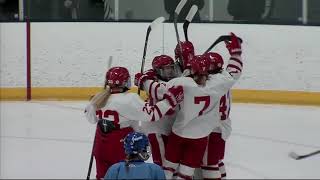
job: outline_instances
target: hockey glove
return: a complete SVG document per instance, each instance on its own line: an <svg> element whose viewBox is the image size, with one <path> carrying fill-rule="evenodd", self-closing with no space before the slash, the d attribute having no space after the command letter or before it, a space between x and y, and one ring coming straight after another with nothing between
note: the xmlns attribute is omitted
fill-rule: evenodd
<svg viewBox="0 0 320 180"><path fill-rule="evenodd" d="M168 101L170 105L174 108L175 106L183 101L184 97L183 87L181 86L174 86L170 88L169 88L167 92L164 94L164 98Z"/></svg>
<svg viewBox="0 0 320 180"><path fill-rule="evenodd" d="M232 55L241 55L242 53L241 44L238 39L236 35L235 34L231 32L230 34L231 36L231 42L225 41L226 47L228 50L231 56Z"/></svg>
<svg viewBox="0 0 320 180"><path fill-rule="evenodd" d="M140 90L142 88L145 81L148 80L155 80L157 79L156 72L155 74L154 70L150 69L151 70L146 71L143 73L137 73L135 76L134 85L138 86L139 88L140 86Z"/></svg>
<svg viewBox="0 0 320 180"><path fill-rule="evenodd" d="M113 121L110 121L105 119L101 119L99 120L98 121L98 125L102 133L103 132L105 134L109 133L115 129L115 125L114 125Z"/></svg>

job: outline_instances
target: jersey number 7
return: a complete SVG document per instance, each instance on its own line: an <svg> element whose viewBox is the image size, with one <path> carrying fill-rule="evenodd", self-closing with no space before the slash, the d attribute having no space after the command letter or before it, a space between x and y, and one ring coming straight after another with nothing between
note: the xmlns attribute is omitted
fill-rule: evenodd
<svg viewBox="0 0 320 180"><path fill-rule="evenodd" d="M198 115L200 115L198 116L202 115L205 110L209 107L210 103L210 96L198 96L194 97L194 103L197 104L201 104L199 103L203 101L204 103L204 105L202 109L199 113Z"/></svg>
<svg viewBox="0 0 320 180"><path fill-rule="evenodd" d="M220 118L221 120L225 120L229 117L230 107L230 94L228 91L228 93L221 97L220 102L219 110L220 114ZM194 98L194 103L197 104L201 104L199 103L204 102L204 107L203 105L202 111L201 109L198 115L202 115L205 110L209 107L210 103L210 96L197 96L195 97Z"/></svg>

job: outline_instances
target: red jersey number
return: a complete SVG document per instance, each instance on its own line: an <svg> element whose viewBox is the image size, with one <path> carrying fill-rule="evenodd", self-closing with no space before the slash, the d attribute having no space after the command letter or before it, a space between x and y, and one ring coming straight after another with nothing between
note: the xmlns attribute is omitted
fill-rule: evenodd
<svg viewBox="0 0 320 180"><path fill-rule="evenodd" d="M220 111L220 118L221 120L225 120L229 117L230 107L230 100L229 91L228 93L221 97L220 102L219 113Z"/></svg>
<svg viewBox="0 0 320 180"><path fill-rule="evenodd" d="M97 109L96 114L98 117L98 119L101 119L106 118L111 119L111 116L113 116L113 121L115 125L118 125L119 123L119 116L118 112L110 110L104 110L106 111L98 110Z"/></svg>
<svg viewBox="0 0 320 180"><path fill-rule="evenodd" d="M149 116L152 112L152 107L153 109L152 105L151 107L149 103L145 103L145 105L142 110L144 112L148 113Z"/></svg>
<svg viewBox="0 0 320 180"><path fill-rule="evenodd" d="M204 105L202 109L199 113L198 115L200 115L198 116L202 115L205 110L209 107L210 103L210 96L197 96L199 97L194 97L194 103L197 104L201 104L199 103L203 101L204 103Z"/></svg>

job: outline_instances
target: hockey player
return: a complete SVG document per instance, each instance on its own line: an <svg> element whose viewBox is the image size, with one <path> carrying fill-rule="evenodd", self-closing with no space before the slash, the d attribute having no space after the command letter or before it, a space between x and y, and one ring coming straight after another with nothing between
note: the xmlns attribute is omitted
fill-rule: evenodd
<svg viewBox="0 0 320 180"><path fill-rule="evenodd" d="M161 55L155 57L152 62L152 68L143 74L137 73L135 77L136 80L135 85L140 86L144 86L141 88L148 92L149 98L149 103L154 104L161 100L165 99L164 98L166 82L180 75L180 70L176 65L171 57L166 55ZM155 122L143 122L141 126L141 130L148 135L150 141L152 153L153 162L161 166L164 159L165 149L165 145L167 141L167 137L171 131L171 128L174 121L175 115L174 110L167 112L166 116L161 119L161 121ZM155 73L157 81L151 80ZM152 76L148 78L144 76ZM163 91L157 91L158 89Z"/></svg>
<svg viewBox="0 0 320 180"><path fill-rule="evenodd" d="M149 146L149 142L147 136L142 133L134 132L127 135L124 140L124 149L126 156L126 160L115 164L110 167L105 176L104 179L144 179L165 180L165 175L163 169L159 166L155 164L151 163L147 163L143 162L148 159L150 155Z"/></svg>
<svg viewBox="0 0 320 180"><path fill-rule="evenodd" d="M223 162L225 150L225 143L226 139L230 136L231 132L231 121L229 117L230 108L231 102L231 94L230 89L226 94L221 97L219 110L220 116L220 125L214 128L210 134L208 138L208 143L207 148L204 155L202 164L201 169L197 169L195 172L194 179L226 179L226 173L225 166ZM215 74L220 73L222 70L224 61L220 54L211 52L209 52L204 55L210 60L211 64L209 74ZM240 62L237 57L241 55L241 51L235 54L231 54L231 58L239 62Z"/></svg>
<svg viewBox="0 0 320 180"><path fill-rule="evenodd" d="M130 87L130 76L128 70L123 67L114 67L106 72L106 89L94 96L85 109L85 114L88 121L92 123L97 123L99 119L104 119L108 121L99 121L96 131L93 152L96 162L97 178L103 178L107 170L112 164L116 163L125 158L122 139L129 133L133 131L130 125L137 121L156 121L162 118L169 110L174 108L183 98L183 91L181 87L174 87L168 90L168 91L165 95L164 101L159 102L152 106L145 102L135 93L127 93L127 91ZM114 125L114 127L110 127L110 123Z"/></svg>
<svg viewBox="0 0 320 180"><path fill-rule="evenodd" d="M226 173L225 166L223 162L225 151L225 142L231 134L232 127L231 129L231 121L229 117L230 110L232 97L231 96L231 91L229 90L226 94L221 97L220 102L220 106L219 110L220 114L220 126L214 129L210 135L209 134L207 154L205 154L207 162L202 167L202 173L205 178L220 178L214 175L220 174L221 179L226 179ZM212 57L210 58L214 65L215 65L211 73L214 74L222 71L223 61L222 57L216 53L209 53L207 54ZM231 56L230 55L230 59L233 58L234 62L239 63L238 65L242 66L242 62L240 59L242 51L234 52L229 51ZM226 40L227 47L231 46ZM235 66L229 64L229 66Z"/></svg>
<svg viewBox="0 0 320 180"><path fill-rule="evenodd" d="M163 96L166 91L166 82L174 78L182 75L183 70L191 68L189 62L194 56L194 47L191 41L185 41L180 43L182 50L180 50L180 46L178 43L174 51L176 61L174 62L170 56L165 55L161 55L154 58L152 64L152 69L147 71L143 74L137 73L135 77L135 85L139 86L149 94L149 103L155 103L163 99ZM143 132L147 133L151 143L153 162L161 166L164 159L165 149L165 145L167 141L168 134L171 132L171 128L175 117L175 111L171 110L167 115L167 116L160 121L151 124L147 122L142 123ZM157 77L157 81L153 81L154 72Z"/></svg>
<svg viewBox="0 0 320 180"><path fill-rule="evenodd" d="M177 113L177 116L172 127L172 132L169 136L165 154L166 160L163 166L164 167L167 179L172 179L174 173L176 172L177 178L191 179L195 169L200 167L207 143L207 137L212 131L213 127L218 127L220 118L219 113L219 100L233 85L239 78L241 74L242 66L241 57L239 56L240 63L232 58L229 61L227 68L220 73L212 75L209 75L210 62L206 56L195 56L192 61L186 61L184 58L181 62L183 68L190 68L190 76L175 78L167 83L167 88L178 85L182 85L184 90L184 101L179 105L180 109ZM232 39L231 43L226 46L231 54L235 54L241 51L241 46L236 36L231 32Z"/></svg>

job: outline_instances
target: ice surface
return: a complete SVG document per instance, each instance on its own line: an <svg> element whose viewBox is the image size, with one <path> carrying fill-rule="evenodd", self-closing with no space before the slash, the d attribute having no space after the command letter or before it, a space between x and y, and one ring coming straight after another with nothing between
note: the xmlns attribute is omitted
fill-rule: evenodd
<svg viewBox="0 0 320 180"><path fill-rule="evenodd" d="M86 178L91 151L95 126L86 121L83 115L83 109L86 102L38 101L30 102L0 102L1 131L0 156L0 179L7 179L61 179L82 179ZM320 178L320 154L301 160L294 160L288 157L288 153L293 150L299 154L308 153L320 149L320 107L287 106L275 105L241 104L233 104L231 115L233 123L233 132L227 143L225 162L229 178L252 178L256 179L271 178L303 179L314 178ZM95 166L93 165L91 177L95 179Z"/></svg>

